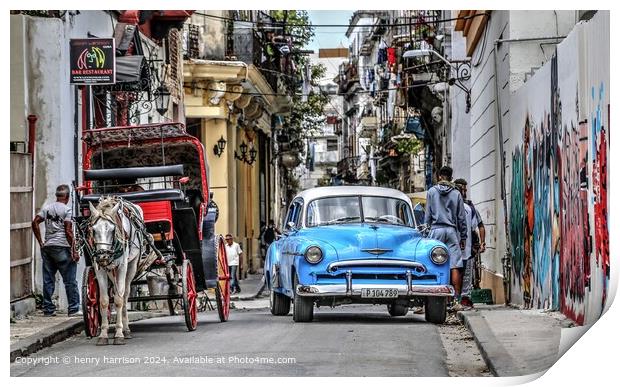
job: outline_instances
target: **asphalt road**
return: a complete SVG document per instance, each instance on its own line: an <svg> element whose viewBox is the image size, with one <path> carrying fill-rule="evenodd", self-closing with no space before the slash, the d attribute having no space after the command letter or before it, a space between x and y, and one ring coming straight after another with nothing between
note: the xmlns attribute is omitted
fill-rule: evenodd
<svg viewBox="0 0 620 387"><path fill-rule="evenodd" d="M453 340L442 339L440 332L443 328L425 322L422 315L409 314L405 317L391 318L385 307L349 306L334 309L322 308L315 312L313 323L293 323L291 315L283 317L272 316L267 309L233 310L227 323L220 323L215 312L200 313L197 331L187 332L181 316L156 318L131 324L134 337L123 346L95 346L95 341L79 335L11 364L10 376L449 376L448 354L478 351L462 344L459 337ZM465 374L476 374L481 370L466 370Z"/></svg>

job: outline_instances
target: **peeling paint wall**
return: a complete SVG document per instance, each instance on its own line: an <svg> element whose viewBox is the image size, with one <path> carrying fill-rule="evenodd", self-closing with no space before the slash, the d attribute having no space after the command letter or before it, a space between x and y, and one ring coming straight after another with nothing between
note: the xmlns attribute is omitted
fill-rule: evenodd
<svg viewBox="0 0 620 387"><path fill-rule="evenodd" d="M600 11L591 21L578 24L564 41L558 45L556 55L547 63L522 87L511 96L509 141L506 150L509 162L507 174L510 194L509 223L513 258L512 267L512 302L527 307L557 309L580 324L592 323L600 316L606 301L609 277L608 206L607 188L609 180L607 172L607 157L609 146L609 12Z"/></svg>
<svg viewBox="0 0 620 387"><path fill-rule="evenodd" d="M112 36L113 21L108 13L101 11L80 11L80 15L72 15L69 11L63 19L24 16L26 25L25 30L26 45L25 52L25 64L27 114L37 115L36 153L35 164L35 211L39 211L42 206L55 200L55 188L60 184L69 184L73 181L76 156L74 152L74 120L75 106L73 86L69 85L69 38L88 38L88 33L102 37ZM40 252L37 247L35 253L34 279L35 283L35 292L42 293L42 277ZM61 307L66 307L66 299L62 282L58 277L56 287ZM77 273L78 286L80 286L84 262L79 263Z"/></svg>

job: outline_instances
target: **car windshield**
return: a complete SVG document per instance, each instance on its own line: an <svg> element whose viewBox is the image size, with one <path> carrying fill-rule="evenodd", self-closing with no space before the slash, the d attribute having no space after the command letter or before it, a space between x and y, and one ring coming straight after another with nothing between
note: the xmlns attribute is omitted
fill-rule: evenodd
<svg viewBox="0 0 620 387"><path fill-rule="evenodd" d="M356 222L367 222L393 224L409 226L413 226L413 219L409 205L405 201L393 198L369 196L361 196L361 209L360 207L360 196L346 196L344 197L332 197L317 199L311 202L307 208L307 226L311 227L336 224Z"/></svg>

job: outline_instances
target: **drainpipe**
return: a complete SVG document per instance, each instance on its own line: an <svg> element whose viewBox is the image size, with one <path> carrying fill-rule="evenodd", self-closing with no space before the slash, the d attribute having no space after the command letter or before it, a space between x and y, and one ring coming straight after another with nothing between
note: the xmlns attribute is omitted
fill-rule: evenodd
<svg viewBox="0 0 620 387"><path fill-rule="evenodd" d="M28 121L28 152L31 156L31 181L30 183L32 188L31 207L31 219L33 219L35 215L35 175L36 171L35 164L36 158L35 154L36 132L36 123L39 118L35 115L28 115L27 119ZM36 283L36 270L35 251L36 245L34 236L31 236L31 289L34 294Z"/></svg>
<svg viewBox="0 0 620 387"><path fill-rule="evenodd" d="M506 178L505 174L506 166L506 162L504 146L502 118L501 105L501 95L499 87L498 74L498 66L497 53L499 46L503 43L516 43L540 41L552 40L556 40L556 44L566 36L557 36L555 37L523 38L511 39L499 39L495 40L493 53L494 61L494 76L496 108L496 119L498 130L498 134L499 148L501 160L500 182L501 190L501 197L504 210L504 220L506 244L506 252L502 260L503 277L505 294L505 304L510 305L511 281L511 272L512 252L508 222L508 215L505 182Z"/></svg>

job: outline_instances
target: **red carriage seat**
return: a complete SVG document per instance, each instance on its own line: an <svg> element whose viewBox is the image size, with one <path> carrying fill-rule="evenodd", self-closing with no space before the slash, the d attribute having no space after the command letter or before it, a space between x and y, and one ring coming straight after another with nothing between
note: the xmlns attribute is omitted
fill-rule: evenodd
<svg viewBox="0 0 620 387"><path fill-rule="evenodd" d="M171 240L173 236L172 209L170 201L153 201L149 202L142 202L134 203L143 209L144 221L148 231L153 234L154 240L161 240L161 234L164 233L166 240Z"/></svg>

